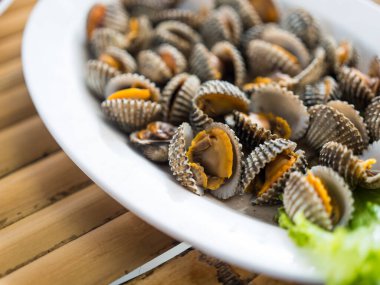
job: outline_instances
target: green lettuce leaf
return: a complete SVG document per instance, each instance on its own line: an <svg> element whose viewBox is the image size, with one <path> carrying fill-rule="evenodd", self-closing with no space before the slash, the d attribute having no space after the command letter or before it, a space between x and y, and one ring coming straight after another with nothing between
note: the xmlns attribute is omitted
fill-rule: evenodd
<svg viewBox="0 0 380 285"><path fill-rule="evenodd" d="M293 221L286 215L285 211L281 210L279 216L279 222L280 226L288 230L290 236L298 246L303 247L309 254L311 259L320 270L325 274L327 284L340 284L344 285L349 284L380 284L380 195L379 191L364 191L357 189L355 196L355 212L349 226L345 228L338 228L331 232L322 229L306 220L302 214L298 215Z"/></svg>

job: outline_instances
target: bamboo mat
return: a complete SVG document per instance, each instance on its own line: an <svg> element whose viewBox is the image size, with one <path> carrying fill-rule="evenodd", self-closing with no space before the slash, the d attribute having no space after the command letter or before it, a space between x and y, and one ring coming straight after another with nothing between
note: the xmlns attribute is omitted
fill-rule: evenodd
<svg viewBox="0 0 380 285"><path fill-rule="evenodd" d="M5 14L0 17L0 284L107 284L155 257L176 244L176 241L142 221L106 194L78 169L62 151L43 125L34 108L24 84L20 55L23 27L36 0L16 0ZM286 284L267 277L247 272L207 256L196 250L191 250L132 282L130 284L249 284L253 285L272 284Z"/></svg>

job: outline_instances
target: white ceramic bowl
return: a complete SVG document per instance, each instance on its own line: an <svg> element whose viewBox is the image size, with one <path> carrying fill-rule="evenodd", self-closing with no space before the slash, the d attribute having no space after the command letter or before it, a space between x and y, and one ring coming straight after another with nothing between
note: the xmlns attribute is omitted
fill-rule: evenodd
<svg viewBox="0 0 380 285"><path fill-rule="evenodd" d="M0 0L0 16L4 13L13 1L14 0Z"/></svg>
<svg viewBox="0 0 380 285"><path fill-rule="evenodd" d="M86 58L85 45L85 19L90 6L98 0L65 1L41 0L36 6L26 28L23 45L23 62L25 78L32 98L43 120L54 137L63 149L82 170L101 187L117 200L146 221L175 238L188 242L204 252L250 270L261 272L284 279L296 280L303 282L319 282L323 278L292 243L285 231L275 226L231 209L227 205L209 197L199 197L187 191L177 184L170 175L160 167L149 162L126 144L127 138L104 121L97 102L89 93L84 82L84 67ZM304 7L313 13L322 23L324 28L335 35L338 39L347 38L354 41L363 57L362 64L366 65L370 56L380 52L378 33L380 10L376 5L366 0L281 0L279 5L289 7ZM266 211L263 215L258 208L255 216L267 216Z"/></svg>

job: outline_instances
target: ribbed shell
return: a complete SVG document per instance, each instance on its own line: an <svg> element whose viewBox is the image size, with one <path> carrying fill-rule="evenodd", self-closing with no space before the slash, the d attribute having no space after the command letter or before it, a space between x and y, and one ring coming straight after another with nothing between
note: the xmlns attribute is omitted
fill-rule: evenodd
<svg viewBox="0 0 380 285"><path fill-rule="evenodd" d="M320 46L325 50L326 54L326 63L328 72L333 73L337 72L337 60L336 53L337 43L335 39L335 38L330 35L322 35L320 41Z"/></svg>
<svg viewBox="0 0 380 285"><path fill-rule="evenodd" d="M119 128L128 133L144 128L148 123L159 120L161 115L161 105L156 102L139 100L117 99L111 100L105 100L101 105L102 110L105 115L107 119L115 123Z"/></svg>
<svg viewBox="0 0 380 285"><path fill-rule="evenodd" d="M161 57L165 54L170 54L173 58L175 62L174 73L174 74L178 74L184 72L187 68L187 61L183 54L176 48L175 47L168 44L163 44L157 47L157 52Z"/></svg>
<svg viewBox="0 0 380 285"><path fill-rule="evenodd" d="M313 59L309 65L300 73L294 78L296 82L297 86L304 86L308 84L312 84L317 82L326 72L327 67L325 63L326 61L326 53L324 49L322 48L318 48L315 53L315 55Z"/></svg>
<svg viewBox="0 0 380 285"><path fill-rule="evenodd" d="M135 61L134 57L124 50L116 47L111 46L106 49L105 53L111 56L120 62L121 62L122 66L122 70L120 70L124 73L132 73L136 71L137 67L136 61Z"/></svg>
<svg viewBox="0 0 380 285"><path fill-rule="evenodd" d="M309 123L309 115L307 109L299 98L298 96L277 84L260 84L251 90L251 111L255 113L271 113L277 116L279 116L286 120L292 129L291 138L293 140L299 139L306 133Z"/></svg>
<svg viewBox="0 0 380 285"><path fill-rule="evenodd" d="M180 1L176 0L122 0L122 1L124 5L127 9L133 9L137 6L140 6L157 9L169 8L174 6Z"/></svg>
<svg viewBox="0 0 380 285"><path fill-rule="evenodd" d="M116 30L120 32L125 32L127 28L129 15L128 14L124 8L121 2L122 1L115 1L106 5L106 11L104 19L104 27L110 28Z"/></svg>
<svg viewBox="0 0 380 285"><path fill-rule="evenodd" d="M202 19L200 15L199 15L193 11L180 9L164 9L166 10L161 10L157 11L150 16L150 18L153 24L157 24L164 21L173 21L171 20L183 22L188 25L194 29L198 29L201 24Z"/></svg>
<svg viewBox="0 0 380 285"><path fill-rule="evenodd" d="M96 57L97 57L104 52L111 46L116 47L121 49L125 49L127 45L125 38L123 34L115 30L108 28L98 28L93 32L90 43L92 52L93 52Z"/></svg>
<svg viewBox="0 0 380 285"><path fill-rule="evenodd" d="M230 82L237 86L241 86L244 82L246 77L246 70L244 61L241 55L239 50L229 42L223 41L225 42L220 42L213 46L211 50L212 53L219 58L222 64L228 62L232 62L233 72L234 76L232 77L235 79L234 82ZM229 70L224 70L224 75L222 76L222 80L226 80L225 75Z"/></svg>
<svg viewBox="0 0 380 285"><path fill-rule="evenodd" d="M380 141L376 141L371 144L368 147L359 158L364 160L373 158L376 159L376 163L372 167L375 172L373 176L367 175L365 179L361 181L360 181L359 185L363 188L372 189L379 189L380 187Z"/></svg>
<svg viewBox="0 0 380 285"><path fill-rule="evenodd" d="M253 26L261 25L262 21L260 17L254 7L249 1L250 0L218 0L217 3L219 6L226 5L230 6L236 10L241 19L241 21L245 29L251 28Z"/></svg>
<svg viewBox="0 0 380 285"><path fill-rule="evenodd" d="M340 42L337 48L338 48L343 45L347 45L348 47L348 54L347 58L344 62L340 63L340 66L356 67L358 65L359 61L359 55L357 50L354 46L352 42L347 41L344 41ZM338 60L337 58L337 62L338 64Z"/></svg>
<svg viewBox="0 0 380 285"><path fill-rule="evenodd" d="M261 40L252 40L248 46L247 52L248 62L252 76L264 76L274 71L278 71L294 76L301 72L301 67L298 62L294 62L289 58L288 54L284 53L281 49L278 49L278 46Z"/></svg>
<svg viewBox="0 0 380 285"><path fill-rule="evenodd" d="M170 69L162 59L156 52L149 50L144 50L139 53L138 56L139 73L143 75L149 79L156 82L156 83L160 84L164 83L169 80L172 75L172 73Z"/></svg>
<svg viewBox="0 0 380 285"><path fill-rule="evenodd" d="M342 91L342 99L347 101L355 106L358 110L362 110L366 108L372 99L375 95L373 92L366 84L363 80L357 73L354 69L346 67L342 67L338 75L338 79L340 87Z"/></svg>
<svg viewBox="0 0 380 285"><path fill-rule="evenodd" d="M372 140L375 141L380 140L380 97L376 97L372 99L371 104L369 104L365 111L365 121L368 127L369 133Z"/></svg>
<svg viewBox="0 0 380 285"><path fill-rule="evenodd" d="M318 44L320 40L320 30L318 25L315 20L310 13L302 9L297 9L290 13L284 20L282 24L283 27L291 32L301 39L309 49L314 49Z"/></svg>
<svg viewBox="0 0 380 285"><path fill-rule="evenodd" d="M164 120L169 122L175 125L178 125L189 120L189 116L192 110L192 101L196 94L200 86L200 80L194 75L190 75L186 73L182 73L177 75L170 80L165 87L162 92L162 96L160 102L162 106Z"/></svg>
<svg viewBox="0 0 380 285"><path fill-rule="evenodd" d="M335 207L339 207L339 213L342 213L339 221L334 224L331 218L326 211L322 201L311 185L307 181L306 176L299 172L295 172L291 174L289 179L286 184L283 198L285 210L289 217L293 219L297 214L302 213L309 221L318 225L326 229L331 230L335 225L343 226L347 225L352 216L354 210L352 194L347 185L341 177L331 169L323 166L316 166L311 169L311 172L317 177L321 179L333 201Z"/></svg>
<svg viewBox="0 0 380 285"><path fill-rule="evenodd" d="M127 33L125 37L127 39L126 42L126 47L128 51L134 54L138 53L140 51L149 47L152 41L153 37L153 29L151 24L149 18L143 15L136 18L138 22L138 33L136 37L132 40L128 39L129 26L128 25ZM135 20L132 17L131 20Z"/></svg>
<svg viewBox="0 0 380 285"><path fill-rule="evenodd" d="M364 146L367 147L369 143L369 136L366 123L365 123L363 118L353 105L349 104L344 101L334 100L329 102L328 101L327 105L334 108L340 112L349 119L358 130L361 135L363 142Z"/></svg>
<svg viewBox="0 0 380 285"><path fill-rule="evenodd" d="M158 43L167 43L175 47L179 50L186 55L189 55L192 49L195 44L201 41L199 34L189 26L181 22L177 21L167 21L160 23L157 27L155 31L155 38Z"/></svg>
<svg viewBox="0 0 380 285"><path fill-rule="evenodd" d="M279 137L276 135L271 133L270 131L260 127L256 124L252 123L252 122L245 114L238 111L233 111L232 118L227 119L227 123L235 132L240 141L243 146L244 150L249 153L255 148L266 141L276 139Z"/></svg>
<svg viewBox="0 0 380 285"><path fill-rule="evenodd" d="M241 90L235 86L227 82L223 81L212 80L205 83L201 85L199 89L197 94L193 100L193 111L190 117L190 121L193 127L197 130L201 130L205 128L209 124L213 122L214 120L201 110L198 106L198 101L204 97L210 94L221 94L226 96L230 96L241 102L245 106L245 110L239 110L242 111L247 111L249 106L249 101Z"/></svg>
<svg viewBox="0 0 380 285"><path fill-rule="evenodd" d="M346 146L339 143L333 142L327 142L322 148L320 152L319 160L320 164L331 168L344 178L347 183L354 189L360 181L364 180L366 176L366 169L364 168L362 163L363 161L353 154L352 150L348 149Z"/></svg>
<svg viewBox="0 0 380 285"><path fill-rule="evenodd" d="M364 148L363 140L360 133L350 120L337 110L331 107L323 105L316 105L310 108L309 107L310 118L310 122L308 130L305 137L305 142L312 148L317 151L326 143L330 141L335 141L343 144L354 151L354 153L361 153Z"/></svg>
<svg viewBox="0 0 380 285"><path fill-rule="evenodd" d="M210 52L202 43L197 43L194 47L189 61L190 65L190 69L191 73L197 75L199 79L203 82L210 80L214 80L217 79L215 74L212 69L211 57Z"/></svg>
<svg viewBox="0 0 380 285"><path fill-rule="evenodd" d="M267 164L276 159L277 156L287 150L294 151L297 145L293 142L282 138L278 139L266 141L255 148L244 161L240 187L242 192L245 192L247 188L254 180L257 175L264 169ZM253 199L253 204L275 204L279 203L279 195L282 191L291 172L299 170L303 172L306 170L306 161L303 156L303 152L301 151L297 152L299 157L293 166L279 178L267 192L260 196L255 195Z"/></svg>
<svg viewBox="0 0 380 285"><path fill-rule="evenodd" d="M241 38L241 42L240 46L244 53L246 53L248 48L249 43L253 40L261 39L261 36L264 30L271 26L277 27L276 25L272 24L264 24L262 25L254 26L250 28L244 32Z"/></svg>
<svg viewBox="0 0 380 285"><path fill-rule="evenodd" d="M319 104L325 104L331 100L339 100L342 95L340 91L338 83L330 76L326 76L320 81L313 85L306 85L303 93L301 97L304 103L307 107L313 106Z"/></svg>
<svg viewBox="0 0 380 285"><path fill-rule="evenodd" d="M105 94L105 99L117 91L122 89L131 88L132 86L137 84L140 88L144 88L149 90L151 94L151 100L157 102L160 98L160 91L155 84L146 78L142 75L132 73L122 74L115 77L110 80L106 87Z"/></svg>
<svg viewBox="0 0 380 285"><path fill-rule="evenodd" d="M169 164L172 172L176 179L185 187L191 191L199 195L204 195L204 189L196 184L193 174L189 165L189 161L186 155L188 149L194 136L192 129L188 123L182 123L177 130L177 131L173 137L169 146ZM241 146L238 139L233 132L227 125L219 123L213 123L204 130L207 130L213 128L221 128L227 133L233 146L234 159L233 164L233 175L218 189L210 192L211 194L220 199L227 199L237 194L238 194L238 186L241 173L241 159L242 155L241 150Z"/></svg>
<svg viewBox="0 0 380 285"><path fill-rule="evenodd" d="M371 60L368 75L371 77L375 77L380 78L380 57L378 56L376 56Z"/></svg>
<svg viewBox="0 0 380 285"><path fill-rule="evenodd" d="M105 88L110 79L120 74L120 71L114 68L103 62L96 60L88 60L86 67L86 82L91 91L100 99L104 99L104 94Z"/></svg>
<svg viewBox="0 0 380 285"><path fill-rule="evenodd" d="M239 16L234 9L229 6L222 6L215 10L214 10L208 18L203 24L201 28L201 33L204 41L207 47L211 48L215 44L220 41L228 41L235 45L239 44L242 32L242 26L241 21Z"/></svg>

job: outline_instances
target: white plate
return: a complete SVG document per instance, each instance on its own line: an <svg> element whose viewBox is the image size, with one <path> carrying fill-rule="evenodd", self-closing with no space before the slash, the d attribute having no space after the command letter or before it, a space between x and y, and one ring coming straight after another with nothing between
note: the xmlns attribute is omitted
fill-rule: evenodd
<svg viewBox="0 0 380 285"><path fill-rule="evenodd" d="M282 229L231 209L224 204L210 197L199 197L187 191L178 185L169 174L145 159L126 145L127 138L104 121L97 102L89 93L84 84L85 44L85 19L90 6L98 0L65 1L43 0L37 4L26 28L23 45L23 62L25 78L31 95L41 117L56 140L75 163L92 179L101 187L126 207L154 226L174 237L192 244L197 248L207 253L250 270L261 272L284 279L313 282L321 281L322 277L293 244ZM323 22L325 27L339 38L348 37L358 45L360 51L368 57L379 51L378 32L380 12L377 6L365 0L282 0L281 4L304 7L309 10Z"/></svg>

